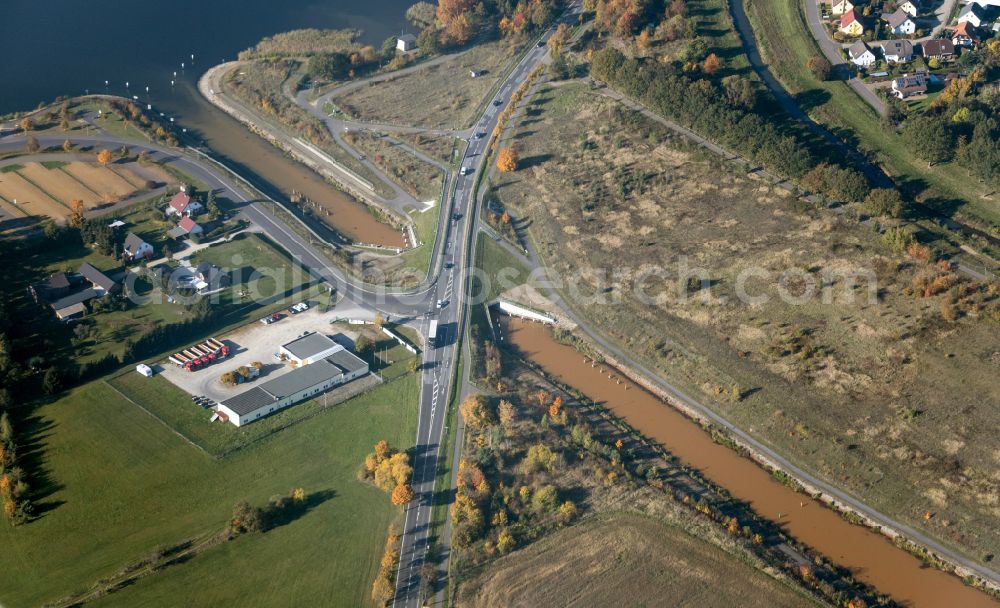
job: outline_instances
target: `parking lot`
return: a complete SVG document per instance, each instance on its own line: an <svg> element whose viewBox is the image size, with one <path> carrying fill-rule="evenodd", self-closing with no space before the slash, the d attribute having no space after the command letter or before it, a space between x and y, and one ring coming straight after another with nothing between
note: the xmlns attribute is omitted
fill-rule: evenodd
<svg viewBox="0 0 1000 608"><path fill-rule="evenodd" d="M193 396L204 396L217 402L222 401L246 390L257 383L278 377L294 368L279 361L275 355L280 345L288 342L305 333L314 331L331 335L336 331L329 324L339 318L358 318L371 319L373 315L349 305L337 306L324 314L315 306L304 312L291 316L286 310L281 312L282 319L268 325L256 321L225 335L213 336L229 346L231 351L230 357L191 373L166 360L159 361L160 372L168 380ZM241 366L249 366L255 361L262 362L261 376L250 382L230 387L223 384L220 379L223 373L233 371ZM358 334L347 330L337 329L336 333L341 333L351 341L351 347Z"/></svg>

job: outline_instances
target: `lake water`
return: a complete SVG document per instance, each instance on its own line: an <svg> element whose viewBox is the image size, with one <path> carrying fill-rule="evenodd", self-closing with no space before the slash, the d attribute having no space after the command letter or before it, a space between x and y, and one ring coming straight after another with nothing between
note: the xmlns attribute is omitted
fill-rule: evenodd
<svg viewBox="0 0 1000 608"><path fill-rule="evenodd" d="M369 0L365 2L342 0L173 0L169 2L91 2L76 0L4 0L0 5L0 114L30 109L57 96L90 93L145 94L145 85L150 87L153 105L161 105L169 90L173 72L192 83L210 65L234 59L238 52L251 46L264 36L302 27L363 29L365 40L376 43L408 26L403 15L411 0ZM193 68L190 57L195 55Z"/></svg>
<svg viewBox="0 0 1000 608"><path fill-rule="evenodd" d="M98 9L94 2L3 0L0 29L0 114L31 109L60 95L104 93L138 97L186 128L185 141L209 147L215 156L249 178L266 194L286 201L293 190L333 211L333 216L324 220L349 240L392 246L404 245L400 232L376 220L363 206L326 183L318 174L295 162L202 98L196 90L197 79L212 65L229 60L264 37L297 28L351 28L363 30L362 40L376 44L408 26L403 15L411 0L373 0L366 2L299 0L175 0L171 2L108 2Z"/></svg>

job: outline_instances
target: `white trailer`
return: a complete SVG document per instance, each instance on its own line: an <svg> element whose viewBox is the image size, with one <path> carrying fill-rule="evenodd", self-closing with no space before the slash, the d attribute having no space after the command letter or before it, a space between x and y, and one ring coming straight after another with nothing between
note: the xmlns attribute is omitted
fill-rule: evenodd
<svg viewBox="0 0 1000 608"><path fill-rule="evenodd" d="M436 347L438 322L436 320L431 320L428 331L428 345L431 347Z"/></svg>

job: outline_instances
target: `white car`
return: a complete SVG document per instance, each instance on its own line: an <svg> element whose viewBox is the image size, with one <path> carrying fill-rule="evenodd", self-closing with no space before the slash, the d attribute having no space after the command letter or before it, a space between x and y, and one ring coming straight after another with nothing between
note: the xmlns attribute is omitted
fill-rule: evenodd
<svg viewBox="0 0 1000 608"><path fill-rule="evenodd" d="M443 308L444 304L444 301L442 300L437 300L436 303L436 308L440 309Z"/></svg>
<svg viewBox="0 0 1000 608"><path fill-rule="evenodd" d="M471 169L463 166L460 170L460 175L465 176L470 174L471 173Z"/></svg>

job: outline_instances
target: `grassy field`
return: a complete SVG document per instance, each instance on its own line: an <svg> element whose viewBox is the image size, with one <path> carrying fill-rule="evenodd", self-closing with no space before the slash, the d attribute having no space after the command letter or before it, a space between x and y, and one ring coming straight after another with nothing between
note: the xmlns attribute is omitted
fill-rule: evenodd
<svg viewBox="0 0 1000 608"><path fill-rule="evenodd" d="M481 299L485 302L494 300L504 291L512 287L525 283L529 277L529 271L498 243L485 234L480 233L476 247L476 267L482 271L482 281L479 276L473 278L472 292L474 296L482 292Z"/></svg>
<svg viewBox="0 0 1000 608"><path fill-rule="evenodd" d="M216 245L197 251L190 256L191 265L196 266L201 263L208 262L220 268L233 276L232 288L222 292L230 299L235 299L234 292L248 290L252 297L268 298L298 288L312 281L312 276L301 266L290 259L285 252L279 250L264 239L254 234L242 234L228 242Z"/></svg>
<svg viewBox="0 0 1000 608"><path fill-rule="evenodd" d="M529 234L569 303L626 351L814 473L844 487L877 508L981 560L995 548L1000 483L990 472L1000 445L991 429L1000 424L997 385L989 380L996 372L997 286L979 286L951 272L891 254L870 229L796 201L783 190L745 177L726 164L580 85L542 90L529 110L532 122L513 136L522 147L522 169L501 176L495 187L504 204L530 223ZM747 271L763 275L742 283L749 295L767 295L767 303L744 304L736 288ZM685 280L702 268L710 287ZM812 285L816 296L792 303ZM829 299L822 299L822 281L830 281ZM868 290L867 276L874 276L878 291Z"/></svg>
<svg viewBox="0 0 1000 608"><path fill-rule="evenodd" d="M418 150L447 165L452 165L455 158L455 148L463 143L462 140L448 136L437 136L420 133L398 133L393 135L403 141L407 142Z"/></svg>
<svg viewBox="0 0 1000 608"><path fill-rule="evenodd" d="M901 136L885 128L874 110L844 83L837 81L822 82L815 79L805 65L811 56L820 54L802 15L801 0L784 2L747 2L747 11L752 21L761 50L772 71L789 91L804 101L804 109L814 118L850 142L876 153L877 158L910 196L947 215L957 206L958 216L967 216L977 224L1000 225L1000 213L996 204L983 198L990 190L972 177L956 161L928 167L927 163L916 158L904 143Z"/></svg>
<svg viewBox="0 0 1000 608"><path fill-rule="evenodd" d="M258 536L241 538L200 555L182 565L173 566L107 599L107 605L204 605L240 603L253 606L280 606L293 602L346 606L366 605L389 522L399 514L382 492L356 481L355 472L373 443L383 438L400 447L413 444L418 383L415 376L372 391L221 460L215 460L190 445L100 381L90 383L39 409L23 432L34 439L25 460L38 492L39 519L19 528L0 527L0 598L6 606L32 606L90 588L96 581L149 554L156 547L222 529L235 502L245 499L261 506L271 496L301 486L314 498L312 507L298 519ZM261 563L269 563L267 581L284 581L279 585L255 583L242 576L220 576L220 572L258 571Z"/></svg>
<svg viewBox="0 0 1000 608"><path fill-rule="evenodd" d="M682 530L646 517L623 514L592 519L556 533L536 543L502 558L490 566L487 571L462 585L456 601L457 606L501 607L512 606L609 606L623 603L633 606L713 606L774 607L815 606L814 602L788 587L736 560L725 552Z"/></svg>
<svg viewBox="0 0 1000 608"><path fill-rule="evenodd" d="M483 99L503 75L506 67L517 52L517 48L507 40L497 40L478 45L465 52L451 56L443 62L429 65L399 76L393 76L334 97L333 101L340 109L358 120L433 128L465 128L471 125ZM476 78L470 76L470 70L485 70L484 74ZM405 100L405 103L385 103L389 99Z"/></svg>

